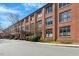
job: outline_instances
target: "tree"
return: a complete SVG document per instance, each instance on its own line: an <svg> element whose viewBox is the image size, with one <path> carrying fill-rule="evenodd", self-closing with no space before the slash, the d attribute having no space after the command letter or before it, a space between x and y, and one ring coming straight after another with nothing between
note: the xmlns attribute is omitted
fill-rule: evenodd
<svg viewBox="0 0 79 59"><path fill-rule="evenodd" d="M0 32L4 31L3 30L2 23L0 23Z"/></svg>
<svg viewBox="0 0 79 59"><path fill-rule="evenodd" d="M23 21L26 19L22 20L18 19L20 18L20 15L16 14L9 13L7 19L10 23L11 21L11 25L12 24L15 29L16 27L15 34L16 38L17 36L16 35L20 36L19 37L19 39L25 39L25 37L27 34L28 33L29 35L28 31L25 30L25 26L23 29L22 24L22 23L26 21ZM17 33L19 34L16 34Z"/></svg>
<svg viewBox="0 0 79 59"><path fill-rule="evenodd" d="M3 30L4 30L1 22L0 24L0 38L4 37L3 36Z"/></svg>
<svg viewBox="0 0 79 59"><path fill-rule="evenodd" d="M10 23L11 21L11 26L12 24L15 29L14 32L15 30L15 35L14 33L15 37L17 32L19 33L20 32L19 28L19 24L21 26L20 19L20 15L11 13L9 13L7 17L7 19ZM20 28L21 28L22 27L20 27ZM11 34L11 33L10 32L10 34Z"/></svg>
<svg viewBox="0 0 79 59"><path fill-rule="evenodd" d="M7 17L8 19L6 20L9 20L12 24L12 25L21 20L19 19L20 17L21 16L17 14L9 13Z"/></svg>

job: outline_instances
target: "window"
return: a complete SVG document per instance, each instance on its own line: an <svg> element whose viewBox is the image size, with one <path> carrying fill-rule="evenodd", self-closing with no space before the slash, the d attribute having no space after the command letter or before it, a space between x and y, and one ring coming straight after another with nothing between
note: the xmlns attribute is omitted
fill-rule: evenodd
<svg viewBox="0 0 79 59"><path fill-rule="evenodd" d="M60 20L60 22L67 22L71 21L71 12L70 11L66 11L64 12L63 12L59 14Z"/></svg>
<svg viewBox="0 0 79 59"><path fill-rule="evenodd" d="M26 22L28 22L28 19L26 19Z"/></svg>
<svg viewBox="0 0 79 59"><path fill-rule="evenodd" d="M34 23L32 23L31 26L31 30L34 30Z"/></svg>
<svg viewBox="0 0 79 59"><path fill-rule="evenodd" d="M38 18L37 21L40 21L41 19L42 18Z"/></svg>
<svg viewBox="0 0 79 59"><path fill-rule="evenodd" d="M29 28L27 24L25 27L26 30L29 30Z"/></svg>
<svg viewBox="0 0 79 59"><path fill-rule="evenodd" d="M22 31L25 31L25 27L23 25L22 27Z"/></svg>
<svg viewBox="0 0 79 59"><path fill-rule="evenodd" d="M60 36L70 36L70 26L66 26L64 27L60 27Z"/></svg>
<svg viewBox="0 0 79 59"><path fill-rule="evenodd" d="M21 32L21 26L18 27Z"/></svg>
<svg viewBox="0 0 79 59"><path fill-rule="evenodd" d="M38 18L42 17L42 13L40 11L37 16L37 18Z"/></svg>
<svg viewBox="0 0 79 59"><path fill-rule="evenodd" d="M46 14L53 12L52 11L52 5L46 8Z"/></svg>
<svg viewBox="0 0 79 59"><path fill-rule="evenodd" d="M59 8L70 5L70 3L60 3L59 6Z"/></svg>
<svg viewBox="0 0 79 59"><path fill-rule="evenodd" d="M32 15L31 18L31 20L34 20L34 15Z"/></svg>
<svg viewBox="0 0 79 59"><path fill-rule="evenodd" d="M40 30L42 29L42 21L38 21L37 24L37 29Z"/></svg>
<svg viewBox="0 0 79 59"><path fill-rule="evenodd" d="M46 32L46 37L52 37L52 29L47 29Z"/></svg>
<svg viewBox="0 0 79 59"><path fill-rule="evenodd" d="M25 20L26 24L28 22L28 18L26 18Z"/></svg>
<svg viewBox="0 0 79 59"><path fill-rule="evenodd" d="M52 25L52 17L48 17L46 20L46 26L51 25Z"/></svg>

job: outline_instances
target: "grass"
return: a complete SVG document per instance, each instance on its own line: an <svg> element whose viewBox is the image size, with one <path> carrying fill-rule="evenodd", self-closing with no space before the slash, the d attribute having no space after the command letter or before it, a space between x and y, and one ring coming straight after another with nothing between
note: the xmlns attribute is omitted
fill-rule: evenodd
<svg viewBox="0 0 79 59"><path fill-rule="evenodd" d="M52 41L48 42L42 42L45 43L56 44L72 44L72 42L63 42L55 41Z"/></svg>
<svg viewBox="0 0 79 59"><path fill-rule="evenodd" d="M61 44L61 42L56 41L52 41L47 43L57 44Z"/></svg>
<svg viewBox="0 0 79 59"><path fill-rule="evenodd" d="M57 44L61 44L61 42L55 41L39 41L43 43L48 43Z"/></svg>
<svg viewBox="0 0 79 59"><path fill-rule="evenodd" d="M41 41L39 42L46 43L57 44L73 44L71 40L66 40L64 41L60 41L62 42L56 41Z"/></svg>

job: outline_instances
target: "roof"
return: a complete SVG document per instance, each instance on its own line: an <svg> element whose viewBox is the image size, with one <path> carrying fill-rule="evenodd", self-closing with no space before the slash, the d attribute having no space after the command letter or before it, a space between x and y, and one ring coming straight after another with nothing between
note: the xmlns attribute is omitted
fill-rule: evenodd
<svg viewBox="0 0 79 59"><path fill-rule="evenodd" d="M22 21L33 14L33 13L37 12L48 5L49 4L53 4L51 3L47 3L47 4L33 12L28 15L22 19L21 18L20 23ZM12 24L12 25L7 28L8 29L10 27L11 27L19 22L19 21L14 24Z"/></svg>

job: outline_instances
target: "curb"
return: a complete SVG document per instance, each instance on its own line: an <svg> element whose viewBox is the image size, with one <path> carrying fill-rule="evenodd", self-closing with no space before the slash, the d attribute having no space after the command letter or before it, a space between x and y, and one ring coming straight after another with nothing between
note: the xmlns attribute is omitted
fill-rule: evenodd
<svg viewBox="0 0 79 59"><path fill-rule="evenodd" d="M73 44L58 44L46 43L40 43L39 41L39 44L49 45L53 46L57 46L66 47L72 47L79 48L79 45Z"/></svg>

